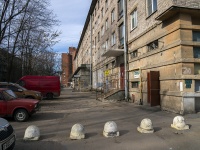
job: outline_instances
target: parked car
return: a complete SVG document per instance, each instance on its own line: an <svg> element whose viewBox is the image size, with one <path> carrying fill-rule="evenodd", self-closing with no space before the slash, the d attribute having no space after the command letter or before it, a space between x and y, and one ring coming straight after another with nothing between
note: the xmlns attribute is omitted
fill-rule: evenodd
<svg viewBox="0 0 200 150"><path fill-rule="evenodd" d="M0 89L0 116L3 117L12 117L17 121L21 122L26 121L29 117L30 116L34 113L39 110L39 101L34 99L30 99L18 98L17 97L13 91L9 89L1 88Z"/></svg>
<svg viewBox="0 0 200 150"><path fill-rule="evenodd" d="M22 86L29 90L34 90L38 91L42 93L43 97L46 97L48 99L53 99L51 98L60 96L60 80L59 76L23 76L17 83Z"/></svg>
<svg viewBox="0 0 200 150"><path fill-rule="evenodd" d="M15 144L15 139L16 141L14 129L13 128L9 123L8 121L2 118L0 118L0 150L12 150L14 148Z"/></svg>
<svg viewBox="0 0 200 150"><path fill-rule="evenodd" d="M21 98L25 98L34 99L42 100L42 97L41 92L31 90L27 90L27 89L17 84L13 83L4 82L0 82L0 88L7 88L12 90L17 96L17 97Z"/></svg>

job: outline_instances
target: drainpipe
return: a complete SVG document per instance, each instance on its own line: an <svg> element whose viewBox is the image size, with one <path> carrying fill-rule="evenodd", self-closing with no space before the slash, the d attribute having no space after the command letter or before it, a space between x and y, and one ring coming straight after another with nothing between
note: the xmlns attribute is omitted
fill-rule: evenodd
<svg viewBox="0 0 200 150"><path fill-rule="evenodd" d="M92 90L92 15L90 15L90 32L91 30L90 35L91 33L90 38L90 44L91 42L90 47L90 90Z"/></svg>
<svg viewBox="0 0 200 150"><path fill-rule="evenodd" d="M123 0L123 11L124 25L123 31L124 33L124 60L125 74L124 73L125 79L124 78L125 82L125 100L128 101L128 87L127 80L128 82L127 77L127 44L126 46L127 37L126 30L127 32L126 27L127 29L127 23L126 8L126 0Z"/></svg>

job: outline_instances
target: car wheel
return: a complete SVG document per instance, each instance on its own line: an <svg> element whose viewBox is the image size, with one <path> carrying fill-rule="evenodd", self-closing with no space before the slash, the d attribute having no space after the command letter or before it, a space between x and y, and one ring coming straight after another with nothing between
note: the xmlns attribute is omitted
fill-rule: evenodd
<svg viewBox="0 0 200 150"><path fill-rule="evenodd" d="M22 122L27 120L29 116L26 110L22 109L19 109L15 111L14 115L14 119L19 122Z"/></svg>
<svg viewBox="0 0 200 150"><path fill-rule="evenodd" d="M46 94L47 99L53 99L53 94L51 93L47 93L47 96Z"/></svg>

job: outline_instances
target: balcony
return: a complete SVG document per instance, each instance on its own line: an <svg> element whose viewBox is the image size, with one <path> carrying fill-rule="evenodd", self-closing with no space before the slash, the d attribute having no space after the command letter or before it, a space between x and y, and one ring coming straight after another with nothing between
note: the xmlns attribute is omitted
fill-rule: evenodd
<svg viewBox="0 0 200 150"><path fill-rule="evenodd" d="M104 54L103 52L102 57L116 57L124 54L124 49L108 49Z"/></svg>

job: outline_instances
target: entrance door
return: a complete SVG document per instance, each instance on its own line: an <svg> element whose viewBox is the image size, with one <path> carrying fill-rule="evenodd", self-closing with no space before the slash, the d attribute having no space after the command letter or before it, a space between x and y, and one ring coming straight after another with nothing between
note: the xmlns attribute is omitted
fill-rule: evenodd
<svg viewBox="0 0 200 150"><path fill-rule="evenodd" d="M160 105L160 86L159 75L159 71L150 71L150 73L149 71L147 75L148 77L148 83L147 81L148 87L148 104L149 102L151 106L155 106Z"/></svg>
<svg viewBox="0 0 200 150"><path fill-rule="evenodd" d="M122 91L125 87L124 74L124 64L120 64L120 89L122 89Z"/></svg>

